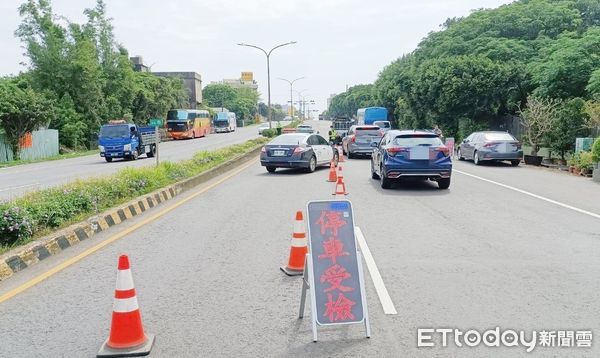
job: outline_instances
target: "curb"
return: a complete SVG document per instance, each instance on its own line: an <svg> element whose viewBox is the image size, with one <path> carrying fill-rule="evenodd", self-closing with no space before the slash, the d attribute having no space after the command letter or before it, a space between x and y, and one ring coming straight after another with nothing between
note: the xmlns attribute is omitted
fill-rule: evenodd
<svg viewBox="0 0 600 358"><path fill-rule="evenodd" d="M132 200L117 207L91 217L86 220L75 224L25 245L14 249L0 256L0 282L5 280L14 274L51 256L56 255L74 245L125 221L134 217L199 185L230 170L239 164L256 157L263 145L262 144L247 152L202 173Z"/></svg>

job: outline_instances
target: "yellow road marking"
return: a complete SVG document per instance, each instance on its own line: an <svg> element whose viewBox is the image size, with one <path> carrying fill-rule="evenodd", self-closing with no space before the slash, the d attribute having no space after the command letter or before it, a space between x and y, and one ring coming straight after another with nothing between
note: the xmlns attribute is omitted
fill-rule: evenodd
<svg viewBox="0 0 600 358"><path fill-rule="evenodd" d="M151 222L161 217L191 200L221 184L231 178L235 176L256 163L256 160L252 160L248 164L229 174L215 182L184 199L162 210L142 221L118 233L95 246L90 248L83 252L67 260L47 271L19 286L0 296L0 304L49 278L64 269L76 263L104 247L124 237Z"/></svg>

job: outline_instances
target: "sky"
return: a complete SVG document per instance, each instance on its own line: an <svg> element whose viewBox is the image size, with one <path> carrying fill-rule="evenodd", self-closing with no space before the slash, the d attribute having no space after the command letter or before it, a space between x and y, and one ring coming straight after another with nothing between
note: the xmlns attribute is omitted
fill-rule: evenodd
<svg viewBox="0 0 600 358"><path fill-rule="evenodd" d="M286 104L290 98L290 85L279 78L292 79L306 77L294 83L293 91L301 91L305 100L315 100L315 105L310 109L325 110L327 98L332 94L344 92L347 86L372 83L384 67L399 57L414 50L422 39L431 31L438 31L446 18L467 16L473 9L497 7L511 2L506 0L237 0L105 0L108 14L112 18L117 40L129 50L130 55L140 55L153 71L196 71L202 76L203 86L227 78L239 78L242 71L251 71L258 83L262 101L267 102L267 74L266 57L260 50L236 45L241 42L268 49L293 40L298 43L274 50L270 57L272 103ZM0 0L0 75L16 74L26 69L22 45L13 34L20 22L17 9L24 0ZM86 22L82 10L94 6L96 0L51 0L55 13L75 22ZM294 101L298 101L298 94L294 92Z"/></svg>

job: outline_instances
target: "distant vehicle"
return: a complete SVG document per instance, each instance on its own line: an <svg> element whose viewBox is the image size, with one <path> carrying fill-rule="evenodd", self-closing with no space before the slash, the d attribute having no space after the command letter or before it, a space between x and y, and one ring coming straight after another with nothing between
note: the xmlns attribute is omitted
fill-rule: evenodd
<svg viewBox="0 0 600 358"><path fill-rule="evenodd" d="M167 116L167 133L170 138L175 139L182 139L187 138L192 139L207 136L211 131L211 122L209 112L206 110L178 109L168 111Z"/></svg>
<svg viewBox="0 0 600 358"><path fill-rule="evenodd" d="M357 125L372 125L376 121L387 121L388 117L388 112L386 108L382 107L369 107L365 108L361 108L357 110Z"/></svg>
<svg viewBox="0 0 600 358"><path fill-rule="evenodd" d="M341 137L345 136L347 133L350 127L355 124L355 121L349 118L345 117L339 117L333 119L332 124L337 134Z"/></svg>
<svg viewBox="0 0 600 358"><path fill-rule="evenodd" d="M291 133L278 136L262 148L260 157L261 165L266 167L267 171L272 173L278 168L305 168L307 172L314 172L317 166L322 165L329 165L332 159L337 166L338 160L338 152L329 145L326 139L317 134L301 133Z"/></svg>
<svg viewBox="0 0 600 358"><path fill-rule="evenodd" d="M390 188L391 180L409 177L427 179L436 181L440 189L447 189L450 185L452 169L451 153L438 136L428 131L390 130L383 137L380 143L372 143L374 148L371 160L371 175L373 179L380 179L381 187L385 189Z"/></svg>
<svg viewBox="0 0 600 358"><path fill-rule="evenodd" d="M236 130L237 122L235 113L231 112L217 112L213 121L215 130L216 133L227 132L232 132Z"/></svg>
<svg viewBox="0 0 600 358"><path fill-rule="evenodd" d="M301 133L314 133L314 129L310 125L302 124L303 125L298 125L296 129L296 132Z"/></svg>
<svg viewBox="0 0 600 358"><path fill-rule="evenodd" d="M380 128L374 125L353 125L349 130L346 136L342 137L342 149L345 155L346 153L349 158L353 158L358 155L371 155L373 148L371 145L372 142L379 142L383 134Z"/></svg>
<svg viewBox="0 0 600 358"><path fill-rule="evenodd" d="M459 160L463 160L468 159L473 160L474 164L478 165L485 161L510 161L512 166L518 166L523 155L522 146L518 140L510 134L506 132L496 131L484 131L482 132L475 132L468 136L459 146L457 154Z"/></svg>
<svg viewBox="0 0 600 358"><path fill-rule="evenodd" d="M111 162L115 158L123 158L127 160L135 160L141 155L145 154L149 157L154 157L156 152L156 135L154 127L139 127L132 123L127 123L123 120L111 121L101 127L98 139L100 154L107 162Z"/></svg>
<svg viewBox="0 0 600 358"><path fill-rule="evenodd" d="M259 125L258 130L258 134L261 135L263 131L263 130L268 129L270 128L269 123L263 123Z"/></svg>
<svg viewBox="0 0 600 358"><path fill-rule="evenodd" d="M390 122L386 120L387 121L377 121L373 122L373 125L375 125L379 127L384 133L391 129L391 124Z"/></svg>

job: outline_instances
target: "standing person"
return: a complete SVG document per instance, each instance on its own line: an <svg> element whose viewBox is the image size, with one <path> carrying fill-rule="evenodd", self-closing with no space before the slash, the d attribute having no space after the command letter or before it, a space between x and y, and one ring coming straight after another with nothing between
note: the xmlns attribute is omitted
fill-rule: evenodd
<svg viewBox="0 0 600 358"><path fill-rule="evenodd" d="M330 129L328 133L329 139L329 141L333 144L334 144L336 140L337 134L333 126L330 126Z"/></svg>

